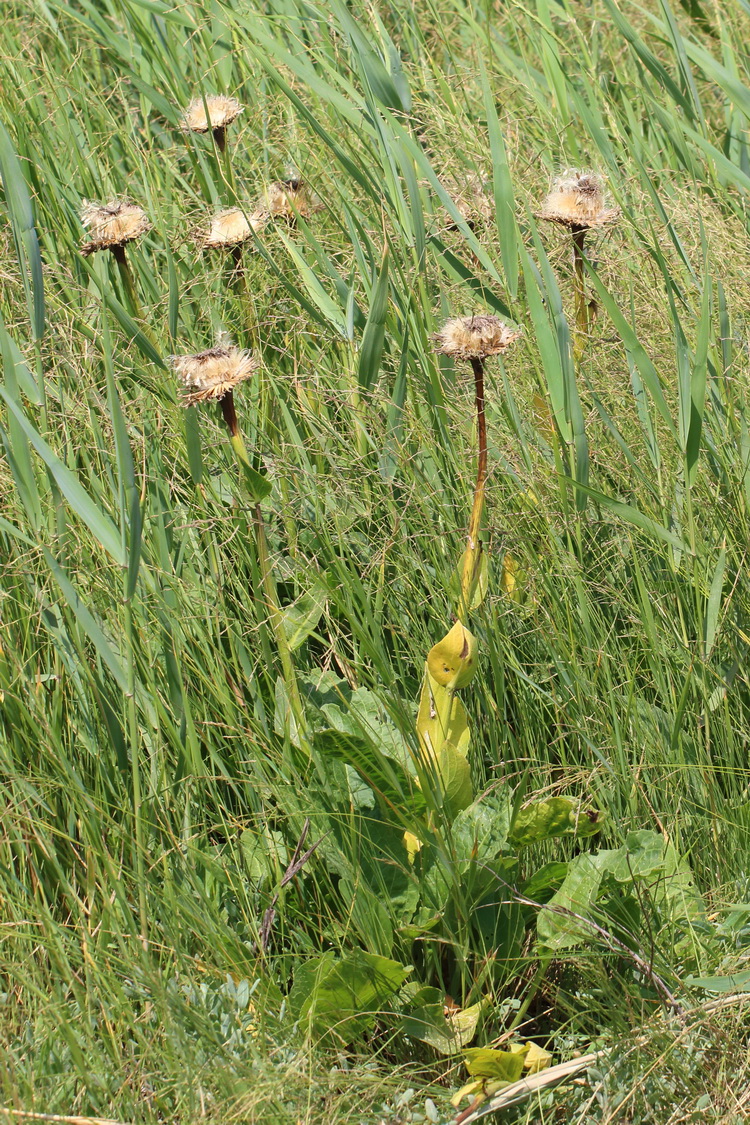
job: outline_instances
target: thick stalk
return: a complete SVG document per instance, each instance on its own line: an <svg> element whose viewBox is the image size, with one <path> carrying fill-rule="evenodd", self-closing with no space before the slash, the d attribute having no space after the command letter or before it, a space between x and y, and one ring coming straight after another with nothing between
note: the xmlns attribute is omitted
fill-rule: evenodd
<svg viewBox="0 0 750 1125"><path fill-rule="evenodd" d="M136 319L142 320L142 313L133 276L126 254L125 247L121 245L111 247L111 251L116 261L128 302L130 306L130 311Z"/></svg>
<svg viewBox="0 0 750 1125"><path fill-rule="evenodd" d="M298 737L305 746L305 718L291 651L284 628L284 618L278 602L278 596L271 566L261 507L257 502L254 508L254 521L257 555L266 608L280 659L290 705L298 730ZM220 400L223 417L229 431L230 441L241 469L252 467L238 424L233 394L230 390Z"/></svg>
<svg viewBox="0 0 750 1125"><path fill-rule="evenodd" d="M574 359L578 361L583 353L588 332L588 310L585 293L585 269L584 265L586 229L574 228L572 232L574 264L575 310L575 325L573 351Z"/></svg>
<svg viewBox="0 0 750 1125"><path fill-rule="evenodd" d="M472 511L467 536L467 547L464 556L458 616L464 623L468 619L475 587L479 575L482 549L479 534L484 506L488 460L487 455L487 441L485 407L484 362L481 358L472 357L471 361L475 382L475 398L477 418L478 444L478 455L477 474Z"/></svg>

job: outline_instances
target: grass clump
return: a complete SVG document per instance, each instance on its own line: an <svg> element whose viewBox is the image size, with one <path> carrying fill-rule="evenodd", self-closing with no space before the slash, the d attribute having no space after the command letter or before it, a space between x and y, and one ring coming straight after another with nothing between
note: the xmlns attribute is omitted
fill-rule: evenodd
<svg viewBox="0 0 750 1125"><path fill-rule="evenodd" d="M328 3L142 5L128 0L10 3L4 11L1 234L0 780L5 810L0 831L0 1083L11 1110L127 1120L440 1121L478 1119L525 1077L593 1053L591 1068L502 1110L508 1121L742 1119L745 1075L748 833L748 457L745 249L747 237L747 13L702 9L518 6ZM537 219L564 225L572 235L552 240ZM199 215L199 235L183 240L186 217Z"/></svg>

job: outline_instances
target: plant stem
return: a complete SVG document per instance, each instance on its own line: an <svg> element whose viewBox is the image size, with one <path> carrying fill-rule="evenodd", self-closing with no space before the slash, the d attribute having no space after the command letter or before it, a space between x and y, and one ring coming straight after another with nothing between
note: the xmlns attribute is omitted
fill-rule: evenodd
<svg viewBox="0 0 750 1125"><path fill-rule="evenodd" d="M306 746L305 731L305 717L291 651L284 627L284 617L278 602L278 596L270 562L264 522L260 503L256 502L254 509L254 521L257 556L266 607L280 659L290 705L297 727L297 737L302 746ZM230 442L241 468L253 468L239 428L232 390L228 391L220 400L223 417L229 432Z"/></svg>
<svg viewBox="0 0 750 1125"><path fill-rule="evenodd" d="M583 353L588 332L588 310L585 293L585 280L584 265L586 228L573 228L572 232L574 265L575 305L575 325L573 351L574 359L578 361Z"/></svg>
<svg viewBox="0 0 750 1125"><path fill-rule="evenodd" d="M138 319L142 319L142 312L135 285L134 278L127 259L125 247L121 245L111 247L111 251L117 263L118 267L132 315Z"/></svg>
<svg viewBox="0 0 750 1125"><path fill-rule="evenodd" d="M482 547L479 538L479 533L484 506L488 458L485 408L484 361L477 357L472 357L471 361L475 382L475 396L478 436L478 455L477 474L472 511L467 536L467 548L464 555L458 615L463 622L468 618L481 561Z"/></svg>
<svg viewBox="0 0 750 1125"><path fill-rule="evenodd" d="M131 765L135 862L139 904L140 936L145 947L148 943L148 920L146 896L145 859L141 811L142 801L140 774L140 743L135 696L135 663L132 597L127 590L127 572L125 578L125 628L127 644L127 694L126 692Z"/></svg>

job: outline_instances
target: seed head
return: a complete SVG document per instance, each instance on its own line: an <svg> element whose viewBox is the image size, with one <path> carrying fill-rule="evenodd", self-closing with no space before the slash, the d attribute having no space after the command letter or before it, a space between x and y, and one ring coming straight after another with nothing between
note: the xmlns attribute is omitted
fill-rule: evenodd
<svg viewBox="0 0 750 1125"><path fill-rule="evenodd" d="M249 352L230 345L223 344L194 355L169 357L171 366L181 383L183 392L183 405L190 406L206 401L218 401L242 382L252 376L259 366L258 362Z"/></svg>
<svg viewBox="0 0 750 1125"><path fill-rule="evenodd" d="M597 175L587 172L567 171L556 179L537 217L566 226L575 231L602 227L617 220L620 215L620 209L616 207L608 209L605 205L606 200L603 182Z"/></svg>
<svg viewBox="0 0 750 1125"><path fill-rule="evenodd" d="M449 319L434 337L437 353L461 359L484 359L490 356L504 352L520 335L520 331L514 331L495 316L485 314L468 317L461 317Z"/></svg>
<svg viewBox="0 0 750 1125"><path fill-rule="evenodd" d="M268 222L267 214L259 210L246 214L242 208L230 208L219 212L212 218L209 228L199 233L199 240L203 248L227 247L239 245L251 238L253 231L260 231Z"/></svg>
<svg viewBox="0 0 750 1125"><path fill-rule="evenodd" d="M292 222L298 215L307 218L313 213L322 210L323 204L309 189L307 184L302 180L295 177L275 182L268 186L264 192L261 206L270 216L285 218Z"/></svg>
<svg viewBox="0 0 750 1125"><path fill-rule="evenodd" d="M119 247L139 237L151 228L151 223L143 209L136 205L123 200L116 200L104 205L84 200L81 212L81 221L92 237L90 242L84 244L80 250L84 258L99 250Z"/></svg>
<svg viewBox="0 0 750 1125"><path fill-rule="evenodd" d="M222 95L210 95L205 98L199 97L193 99L182 115L181 127L184 132L206 133L215 130L222 130L232 123L243 110L241 103L235 98Z"/></svg>

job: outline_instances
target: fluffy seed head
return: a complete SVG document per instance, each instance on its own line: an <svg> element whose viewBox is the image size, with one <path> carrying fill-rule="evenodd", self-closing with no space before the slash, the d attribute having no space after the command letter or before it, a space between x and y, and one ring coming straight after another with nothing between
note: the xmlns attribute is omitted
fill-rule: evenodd
<svg viewBox="0 0 750 1125"><path fill-rule="evenodd" d="M620 214L619 208L607 208L604 186L600 178L594 174L587 172L567 171L556 179L537 217L563 225L575 230L583 230L601 227L616 221Z"/></svg>
<svg viewBox="0 0 750 1125"><path fill-rule="evenodd" d="M520 331L514 331L495 316L483 314L469 317L460 317L449 319L434 337L437 352L460 359L484 359L490 356L504 352L520 335Z"/></svg>
<svg viewBox="0 0 750 1125"><path fill-rule="evenodd" d="M171 366L181 383L183 392L183 405L189 406L206 401L219 400L243 381L251 377L258 367L258 362L249 352L230 345L223 344L194 355L169 357Z"/></svg>
<svg viewBox="0 0 750 1125"><path fill-rule="evenodd" d="M243 109L241 103L235 98L222 95L210 95L205 98L199 97L193 99L185 110L182 116L181 128L186 132L206 133L210 130L223 129L236 119Z"/></svg>
<svg viewBox="0 0 750 1125"><path fill-rule="evenodd" d="M226 247L238 245L250 239L253 231L260 231L268 220L264 212L257 210L249 214L240 208L230 208L219 212L212 218L209 228L200 233L199 239L203 248Z"/></svg>
<svg viewBox="0 0 750 1125"><path fill-rule="evenodd" d="M150 229L151 223L143 209L136 205L123 200L116 200L104 205L84 200L81 212L81 220L91 236L91 241L82 245L81 252L84 257L103 249L119 247L137 238Z"/></svg>
<svg viewBox="0 0 750 1125"><path fill-rule="evenodd" d="M323 205L320 201L309 189L307 184L302 180L295 177L275 182L268 186L263 195L262 206L270 216L285 218L292 221L299 215L305 218L309 217L312 213L322 210Z"/></svg>

